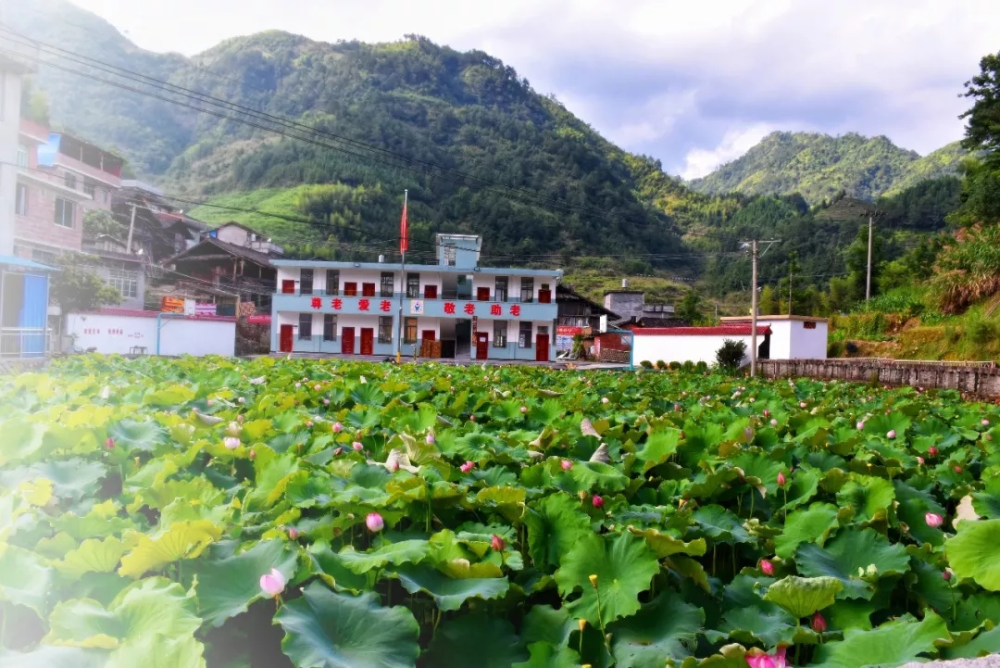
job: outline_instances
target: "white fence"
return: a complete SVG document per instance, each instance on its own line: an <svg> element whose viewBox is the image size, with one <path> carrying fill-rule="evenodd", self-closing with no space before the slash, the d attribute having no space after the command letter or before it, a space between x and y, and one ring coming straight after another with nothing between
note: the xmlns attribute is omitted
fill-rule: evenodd
<svg viewBox="0 0 1000 668"><path fill-rule="evenodd" d="M38 328L0 328L0 358L13 359L36 358L49 357L51 349L51 330Z"/></svg>

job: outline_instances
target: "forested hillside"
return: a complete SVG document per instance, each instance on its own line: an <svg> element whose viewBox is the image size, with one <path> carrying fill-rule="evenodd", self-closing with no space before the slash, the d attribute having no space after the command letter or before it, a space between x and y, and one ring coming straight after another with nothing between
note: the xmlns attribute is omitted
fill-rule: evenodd
<svg viewBox="0 0 1000 668"><path fill-rule="evenodd" d="M869 138L853 133L838 137L812 133L775 132L766 137L744 155L703 178L690 183L696 191L713 194L739 192L749 195L781 195L800 193L810 204L817 204L841 191L855 198L873 200L884 195L897 193L924 180L955 174L965 153L957 141L924 157L913 151L901 149L884 137Z"/></svg>

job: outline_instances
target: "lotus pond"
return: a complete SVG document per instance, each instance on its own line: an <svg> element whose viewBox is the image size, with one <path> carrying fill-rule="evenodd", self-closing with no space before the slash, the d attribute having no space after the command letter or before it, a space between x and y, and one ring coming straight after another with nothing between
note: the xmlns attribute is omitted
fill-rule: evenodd
<svg viewBox="0 0 1000 668"><path fill-rule="evenodd" d="M936 657L973 657L1000 649L1000 411L991 405L962 403L956 394L802 381L755 382L673 372L593 373L526 368L405 366L301 360L145 359L78 357L57 363L44 373L0 378L0 664L3 668L268 667L376 668L645 667L768 668L787 664L848 668Z"/></svg>

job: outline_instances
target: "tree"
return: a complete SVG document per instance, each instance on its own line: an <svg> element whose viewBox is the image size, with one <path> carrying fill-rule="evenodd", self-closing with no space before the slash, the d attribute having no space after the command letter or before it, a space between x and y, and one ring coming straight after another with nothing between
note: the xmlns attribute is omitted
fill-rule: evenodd
<svg viewBox="0 0 1000 668"><path fill-rule="evenodd" d="M85 211L83 219L83 226L84 236L91 239L100 235L108 235L124 242L127 238L127 228L119 222L110 212L105 210L92 209Z"/></svg>
<svg viewBox="0 0 1000 668"><path fill-rule="evenodd" d="M50 299L58 305L64 313L72 312L91 311L106 305L118 305L121 301L121 295L117 290L109 286L84 263L80 256L74 255L61 256L58 265L59 271L52 273Z"/></svg>
<svg viewBox="0 0 1000 668"><path fill-rule="evenodd" d="M788 314L792 314L794 310L794 292L795 288L794 277L799 270L798 257L797 252L793 251L789 253L788 268L788 282L789 286L788 309Z"/></svg>
<svg viewBox="0 0 1000 668"><path fill-rule="evenodd" d="M730 372L738 370L742 364L743 359L745 355L747 346L745 342L741 340L733 340L725 339L722 346L716 353L716 362L719 367L724 370Z"/></svg>
<svg viewBox="0 0 1000 668"><path fill-rule="evenodd" d="M48 125L50 121L48 100L42 91L35 90L31 79L27 77L22 78L21 103L20 115L27 119L34 121L43 125Z"/></svg>
<svg viewBox="0 0 1000 668"><path fill-rule="evenodd" d="M965 83L966 90L963 96L974 100L973 107L959 117L967 120L966 135L962 143L965 148L971 151L984 150L995 154L1000 147L1000 52L983 57L980 62L980 73Z"/></svg>
<svg viewBox="0 0 1000 668"><path fill-rule="evenodd" d="M681 318L693 324L700 321L701 315L699 310L700 304L700 296L698 292L694 290L688 290L683 299L677 314Z"/></svg>
<svg viewBox="0 0 1000 668"><path fill-rule="evenodd" d="M759 299L760 315L777 315L780 311L779 303L775 292L770 285L765 285L762 290Z"/></svg>

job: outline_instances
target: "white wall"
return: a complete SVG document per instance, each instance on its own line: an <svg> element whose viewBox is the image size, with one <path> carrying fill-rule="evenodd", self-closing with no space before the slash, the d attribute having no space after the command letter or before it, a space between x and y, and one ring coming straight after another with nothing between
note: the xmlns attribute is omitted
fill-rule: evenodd
<svg viewBox="0 0 1000 668"><path fill-rule="evenodd" d="M826 359L828 346L828 322L816 322L816 329L805 329L803 321L791 321L791 355L789 359Z"/></svg>
<svg viewBox="0 0 1000 668"><path fill-rule="evenodd" d="M791 359L792 351L792 331L793 325L798 325L801 329L801 323L794 322L786 320L770 321L766 321L758 320L759 326L769 326L772 331L770 342L770 359Z"/></svg>
<svg viewBox="0 0 1000 668"><path fill-rule="evenodd" d="M21 76L10 71L4 71L0 64L0 85L3 89L0 93L0 155L0 255L13 255L14 223L14 214L16 191L17 155L20 115Z"/></svg>
<svg viewBox="0 0 1000 668"><path fill-rule="evenodd" d="M700 335L696 336L678 335L667 336L663 335L635 335L633 363L637 365L644 361L648 361L654 364L659 361L670 362L674 361L682 363L686 361L696 362L703 361L710 365L715 364L717 351L721 348L726 339L745 341L748 352L751 345L751 336ZM758 345L763 344L763 336L758 336ZM744 363L749 363L749 356L744 356Z"/></svg>
<svg viewBox="0 0 1000 668"><path fill-rule="evenodd" d="M128 354L134 346L144 346L147 354L156 354L157 318L86 314L69 314L67 318L67 333L77 335L75 346L82 349L96 348L98 352L106 354ZM163 318L160 333L160 354L169 356L188 355L198 356L213 355L233 356L235 352L235 321Z"/></svg>

